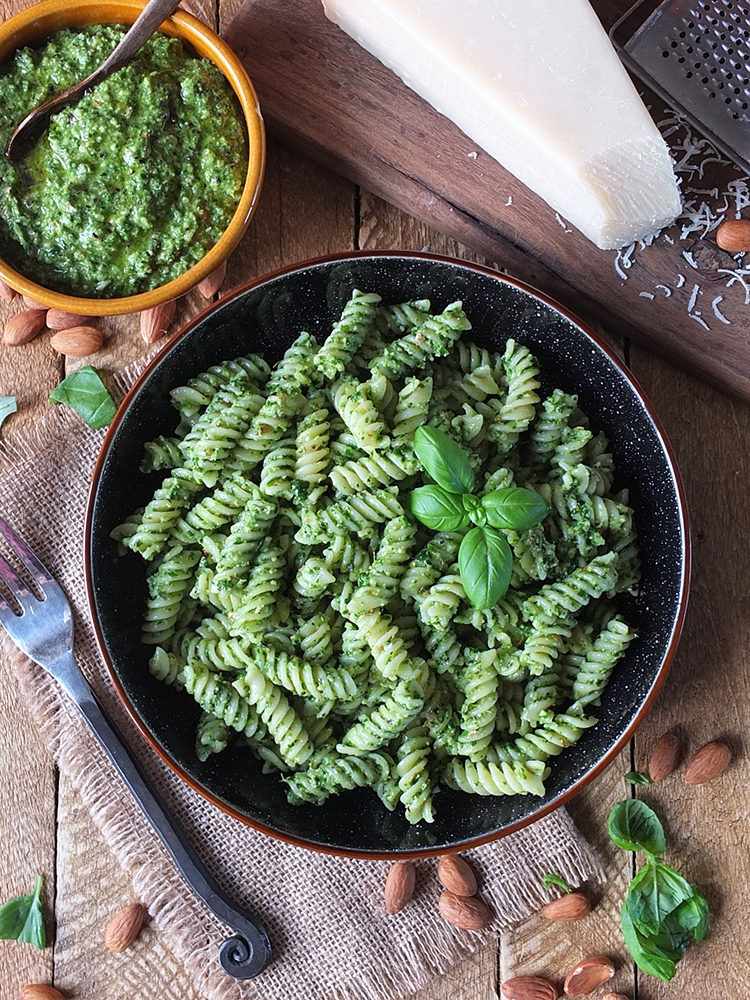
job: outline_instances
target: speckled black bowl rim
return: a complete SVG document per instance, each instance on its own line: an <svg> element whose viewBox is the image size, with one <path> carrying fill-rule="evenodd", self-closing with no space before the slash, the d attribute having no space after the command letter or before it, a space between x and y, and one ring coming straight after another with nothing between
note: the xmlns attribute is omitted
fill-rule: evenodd
<svg viewBox="0 0 750 1000"><path fill-rule="evenodd" d="M177 332L148 365L122 403L105 437L92 479L85 520L84 565L89 608L99 648L116 691L141 734L168 766L196 792L239 821L282 841L325 853L358 858L418 858L478 846L519 830L564 804L597 776L618 756L655 700L676 650L686 614L691 558L686 499L673 453L655 412L631 373L603 340L567 308L533 287L481 265L444 256L410 251L349 251L298 262L257 277L208 307ZM653 594L668 603L663 641L652 661L647 690L622 712L624 721L616 738L594 761L579 767L567 785L540 802L532 797L510 797L530 806L525 812L493 827L472 831L455 834L422 838L399 831L387 842L357 846L357 831L368 818L362 812L352 820L354 833L336 839L318 831L308 833L279 828L271 816L251 816L206 785L165 747L141 714L121 676L113 649L101 613L99 588L110 565L96 548L102 536L101 520L112 527L119 521L107 518L101 484L106 481L108 460L145 385L178 346L218 314L218 325L234 304L270 283L317 268L367 269L369 259L374 267L383 260L402 261L405 269L447 265L453 275L488 278L510 289L508 302L539 310L548 322L566 322L585 338L577 344L601 364L627 389L622 402L636 407L645 422L643 426L655 446L653 454L662 478L657 488L667 492L663 515L667 519L673 569L667 565L669 594ZM358 791L337 797L353 796L355 813L362 804ZM591 729L574 750L582 751ZM592 427L597 431L602 423L592 418ZM662 553L654 562L669 562ZM219 351L213 364L227 356ZM326 820L318 821L313 820L311 830ZM619 452L613 448L617 470ZM563 381L556 372L551 381ZM440 793L463 797L460 792ZM485 803L488 798L470 796ZM247 350L260 349L248 343ZM563 385L565 392L577 390Z"/></svg>

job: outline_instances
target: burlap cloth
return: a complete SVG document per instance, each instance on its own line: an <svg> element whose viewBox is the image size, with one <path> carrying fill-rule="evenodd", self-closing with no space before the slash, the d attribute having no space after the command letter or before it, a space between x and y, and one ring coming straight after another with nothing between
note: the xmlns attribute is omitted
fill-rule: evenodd
<svg viewBox="0 0 750 1000"><path fill-rule="evenodd" d="M36 426L34 435L5 435L0 448L0 512L21 532L64 587L74 608L77 659L106 709L216 878L236 899L264 919L274 946L274 962L259 978L241 983L227 976L217 962L217 948L228 932L188 889L155 834L132 802L119 777L71 703L44 671L19 654L0 627L3 658L16 672L28 708L44 734L60 768L72 779L120 865L131 875L136 895L146 904L161 937L181 960L198 989L211 1000L334 1000L385 1000L407 996L492 940L501 931L538 909L547 897L540 880L547 871L560 874L572 884L603 877L601 866L562 808L523 831L466 853L479 875L482 896L497 916L493 926L485 932L456 930L438 916L434 859L420 862L415 902L393 917L385 912L382 890L389 862L335 858L277 842L222 813L185 785L149 749L119 703L97 652L87 610L82 569L82 536L87 490L104 431L92 432L73 411L59 405ZM119 391L136 377L133 370L120 376ZM128 614L127 595L123 595L123 614ZM142 609L132 608L135 621Z"/></svg>

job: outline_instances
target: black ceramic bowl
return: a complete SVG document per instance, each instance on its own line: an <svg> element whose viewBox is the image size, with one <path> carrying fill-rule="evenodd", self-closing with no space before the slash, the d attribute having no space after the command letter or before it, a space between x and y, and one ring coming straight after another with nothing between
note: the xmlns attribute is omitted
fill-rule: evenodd
<svg viewBox="0 0 750 1000"><path fill-rule="evenodd" d="M684 498L672 454L651 408L636 383L609 348L563 308L529 288L482 267L438 257L404 253L363 253L335 256L289 267L246 285L208 309L171 340L137 382L120 409L105 440L92 485L87 521L86 550L89 598L101 648L117 690L148 742L183 779L222 809L260 830L306 847L355 856L418 856L477 845L516 830L564 802L605 767L624 745L656 695L676 647L685 612L689 575L689 549ZM436 310L459 298L472 322L471 337L484 346L499 347L511 336L528 345L541 363L544 392L556 387L577 395L593 427L608 434L616 465L616 488L628 487L635 512L644 569L639 596L620 595L618 603L639 632L604 691L598 724L553 762L545 796L480 797L446 789L439 792L435 823L412 826L398 813L389 813L372 791L359 790L332 797L323 807L288 805L279 776L266 774L246 749L229 749L200 763L194 753L194 723L200 712L190 696L178 693L153 679L146 666L152 649L140 642L141 618L147 592L144 562L130 554L119 558L109 532L152 496L155 478L138 473L144 441L173 432L176 418L168 390L223 359L259 350L275 361L302 329L324 338L354 287L378 291L386 303L428 297Z"/></svg>

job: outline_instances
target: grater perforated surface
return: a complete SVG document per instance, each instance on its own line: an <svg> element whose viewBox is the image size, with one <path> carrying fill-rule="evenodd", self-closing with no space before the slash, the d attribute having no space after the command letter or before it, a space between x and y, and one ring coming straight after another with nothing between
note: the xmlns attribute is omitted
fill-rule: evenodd
<svg viewBox="0 0 750 1000"><path fill-rule="evenodd" d="M681 111L725 153L746 171L750 171L750 2L737 0L666 0L656 7L641 1L613 28L612 39L618 45L623 62L671 105ZM616 37L618 29L638 9L647 18L627 40Z"/></svg>

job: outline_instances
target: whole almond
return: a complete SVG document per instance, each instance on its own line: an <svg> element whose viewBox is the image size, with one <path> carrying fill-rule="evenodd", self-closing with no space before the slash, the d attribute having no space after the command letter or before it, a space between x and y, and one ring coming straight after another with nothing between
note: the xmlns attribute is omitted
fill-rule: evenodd
<svg viewBox="0 0 750 1000"><path fill-rule="evenodd" d="M16 297L18 293L6 282L2 279L0 279L0 298L1 298L7 301L13 301Z"/></svg>
<svg viewBox="0 0 750 1000"><path fill-rule="evenodd" d="M98 329L91 326L80 325L67 329L57 331L50 339L50 345L61 354L68 356L84 357L96 353L101 347L103 343L103 333Z"/></svg>
<svg viewBox="0 0 750 1000"><path fill-rule="evenodd" d="M457 895L446 889L440 895L438 904L440 913L446 921L461 929L483 929L489 926L493 919L492 914L488 906L476 897Z"/></svg>
<svg viewBox="0 0 750 1000"><path fill-rule="evenodd" d="M564 992L572 997L590 993L598 986L612 978L615 973L615 966L607 956L595 956L581 960L565 977Z"/></svg>
<svg viewBox="0 0 750 1000"><path fill-rule="evenodd" d="M688 763L684 777L687 784L692 785L702 784L718 776L727 768L732 758L731 751L727 745L719 741L714 741L706 744L697 751Z"/></svg>
<svg viewBox="0 0 750 1000"><path fill-rule="evenodd" d="M129 948L138 936L146 916L147 910L140 902L134 902L119 911L112 919L107 927L104 938L105 944L111 951L122 952Z"/></svg>
<svg viewBox="0 0 750 1000"><path fill-rule="evenodd" d="M554 899L547 903L542 910L542 915L549 920L575 921L587 915L591 910L590 902L584 894L576 892L571 892Z"/></svg>
<svg viewBox="0 0 750 1000"><path fill-rule="evenodd" d="M679 763L682 755L683 747L682 741L674 733L665 733L656 743L652 750L649 762L649 776L653 782L660 782L674 771Z"/></svg>
<svg viewBox="0 0 750 1000"><path fill-rule="evenodd" d="M416 870L412 861L398 861L390 868L386 881L384 891L386 909L389 914L394 914L398 912L411 900L414 890L416 878Z"/></svg>
<svg viewBox="0 0 750 1000"><path fill-rule="evenodd" d="M198 284L197 288L205 298L210 299L218 292L224 282L227 268L227 261L225 260L212 272Z"/></svg>
<svg viewBox="0 0 750 1000"><path fill-rule="evenodd" d="M519 976L504 981L501 986L502 993L509 1000L557 1000L558 992L552 983L540 977L524 976Z"/></svg>
<svg viewBox="0 0 750 1000"><path fill-rule="evenodd" d="M63 994L53 987L45 984L29 984L22 987L20 995L22 1000L64 1000Z"/></svg>
<svg viewBox="0 0 750 1000"><path fill-rule="evenodd" d="M21 346L33 340L45 326L46 311L42 309L29 309L17 314L7 321L4 328L3 342L8 346Z"/></svg>
<svg viewBox="0 0 750 1000"><path fill-rule="evenodd" d="M140 330L142 338L148 344L155 342L165 335L174 317L176 309L176 300L171 300L140 313Z"/></svg>
<svg viewBox="0 0 750 1000"><path fill-rule="evenodd" d="M93 326L93 317L87 315L70 313L60 309L51 308L47 311L46 318L46 324L49 329L54 330L63 330L78 326L84 325Z"/></svg>
<svg viewBox="0 0 750 1000"><path fill-rule="evenodd" d="M438 877L443 886L457 896L474 896L477 891L477 879L472 869L466 860L456 854L449 854L441 857L438 863Z"/></svg>
<svg viewBox="0 0 750 1000"><path fill-rule="evenodd" d="M741 219L737 220L725 220L716 231L716 241L719 247L731 253L738 253L750 250L750 220Z"/></svg>
<svg viewBox="0 0 750 1000"><path fill-rule="evenodd" d="M47 305L40 301L32 298L24 294L22 297L24 303L27 308L34 309L48 309Z"/></svg>

